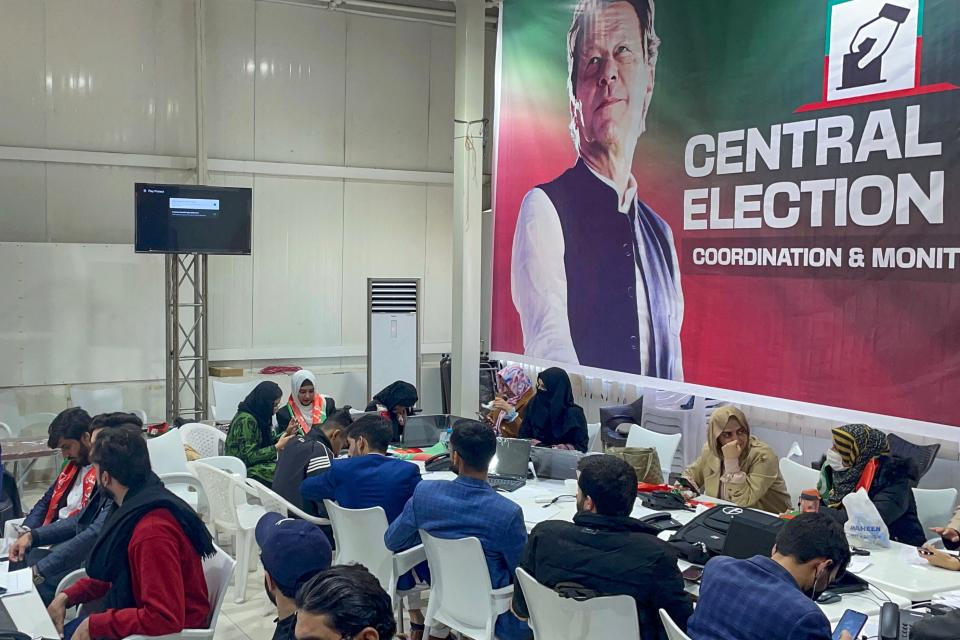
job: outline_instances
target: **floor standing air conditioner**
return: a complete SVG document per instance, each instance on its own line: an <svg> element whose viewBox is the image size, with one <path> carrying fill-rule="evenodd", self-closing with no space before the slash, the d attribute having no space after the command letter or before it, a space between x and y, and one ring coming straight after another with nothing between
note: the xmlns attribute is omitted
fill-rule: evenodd
<svg viewBox="0 0 960 640"><path fill-rule="evenodd" d="M400 380L413 384L420 391L421 336L419 311L421 299L419 279L389 279L369 278L368 285L367 379L368 399L394 381Z"/></svg>

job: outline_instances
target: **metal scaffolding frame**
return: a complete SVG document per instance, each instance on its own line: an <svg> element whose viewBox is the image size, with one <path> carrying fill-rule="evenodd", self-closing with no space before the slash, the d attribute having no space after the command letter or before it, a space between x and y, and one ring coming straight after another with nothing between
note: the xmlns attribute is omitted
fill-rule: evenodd
<svg viewBox="0 0 960 640"><path fill-rule="evenodd" d="M207 256L199 254L166 255L165 272L166 325L166 417L170 422L181 416L197 421L208 418L208 357Z"/></svg>

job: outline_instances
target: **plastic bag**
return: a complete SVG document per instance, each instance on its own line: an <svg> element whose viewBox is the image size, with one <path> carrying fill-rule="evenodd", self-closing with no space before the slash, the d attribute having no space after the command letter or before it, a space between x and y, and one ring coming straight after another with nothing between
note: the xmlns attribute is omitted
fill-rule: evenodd
<svg viewBox="0 0 960 640"><path fill-rule="evenodd" d="M886 548L891 547L889 532L878 511L870 499L865 489L861 488L843 498L842 502L847 513L848 519L844 526L845 533L849 543L853 546L863 547Z"/></svg>

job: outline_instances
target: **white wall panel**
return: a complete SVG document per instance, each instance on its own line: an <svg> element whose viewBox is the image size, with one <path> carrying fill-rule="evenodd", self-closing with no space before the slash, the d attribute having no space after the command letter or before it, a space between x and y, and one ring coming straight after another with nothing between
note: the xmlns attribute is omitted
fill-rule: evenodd
<svg viewBox="0 0 960 640"><path fill-rule="evenodd" d="M208 343L209 349L249 349L252 345L253 289L253 278L254 256L209 256L208 261ZM252 175L229 175L212 173L208 176L210 184L234 187L254 187L254 180ZM254 216L258 212L255 205Z"/></svg>
<svg viewBox="0 0 960 640"><path fill-rule="evenodd" d="M424 274L426 208L426 186L383 183L346 182L344 198L344 241L342 312L342 344L366 348L367 302L367 277L399 278L422 278Z"/></svg>
<svg viewBox="0 0 960 640"><path fill-rule="evenodd" d="M434 25L431 29L430 52L430 77L428 170L453 171L453 156L455 72L455 30Z"/></svg>
<svg viewBox="0 0 960 640"><path fill-rule="evenodd" d="M16 333L9 329L5 318L0 350L8 366L0 367L0 386L59 384L81 381L89 382L156 379L164 376L163 257L135 255L132 246L30 243L19 244L1 243L0 251L5 276L0 282L3 299L18 299Z"/></svg>
<svg viewBox="0 0 960 640"><path fill-rule="evenodd" d="M196 60L195 56L196 38L194 0L152 0L154 16L154 30L153 34L156 56L154 97L155 111L156 141L152 152L167 155L192 156L196 154Z"/></svg>
<svg viewBox="0 0 960 640"><path fill-rule="evenodd" d="M134 183L139 182L172 183L188 183L194 181L191 172L140 168L87 165L48 164L46 190L48 233L51 242L118 243L134 243Z"/></svg>
<svg viewBox="0 0 960 640"><path fill-rule="evenodd" d="M182 71L193 58L194 42L191 0L49 0L46 4L46 36L47 72L51 86L47 130L47 145L52 148L149 153L161 150L189 153L194 147L191 139L188 149L182 145L183 129L195 121L193 102L193 73L184 76ZM158 62L165 70L159 72Z"/></svg>
<svg viewBox="0 0 960 640"><path fill-rule="evenodd" d="M423 299L426 312L423 316L422 324L423 330L422 338L424 343L430 344L451 342L452 338L453 234L453 187L432 185L427 188L427 211L425 249L425 273L423 287Z"/></svg>
<svg viewBox="0 0 960 640"><path fill-rule="evenodd" d="M256 177L254 193L253 343L259 347L282 346L323 346L340 344L340 275L343 258L343 181L296 178Z"/></svg>
<svg viewBox="0 0 960 640"><path fill-rule="evenodd" d="M430 75L430 25L350 15L347 36L346 81L347 118L346 127L346 163L351 166L423 169L427 164L428 105Z"/></svg>
<svg viewBox="0 0 960 640"><path fill-rule="evenodd" d="M47 233L45 195L45 166L40 163L33 163L9 161L0 161L0 239L7 241L45 242Z"/></svg>
<svg viewBox="0 0 960 640"><path fill-rule="evenodd" d="M255 49L255 0L206 0L205 7L207 12L205 21L206 31L206 128L208 155L215 158L253 160Z"/></svg>
<svg viewBox="0 0 960 640"><path fill-rule="evenodd" d="M42 146L46 144L45 133L44 32L44 4L35 0L0 0L0 86L0 145L21 146Z"/></svg>
<svg viewBox="0 0 960 640"><path fill-rule="evenodd" d="M344 98L344 64L346 29L346 16L340 13L266 2L256 4L256 160L324 164L343 164Z"/></svg>

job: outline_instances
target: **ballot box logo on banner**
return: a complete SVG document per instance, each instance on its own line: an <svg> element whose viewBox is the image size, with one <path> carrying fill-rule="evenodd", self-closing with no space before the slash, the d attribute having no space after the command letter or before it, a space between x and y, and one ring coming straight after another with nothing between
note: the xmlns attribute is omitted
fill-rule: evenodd
<svg viewBox="0 0 960 640"><path fill-rule="evenodd" d="M803 105L797 111L808 111L945 91L957 88L949 83L921 85L923 0L896 0L892 3L881 0L831 0L827 7L827 23L823 73L823 91L820 102Z"/></svg>

